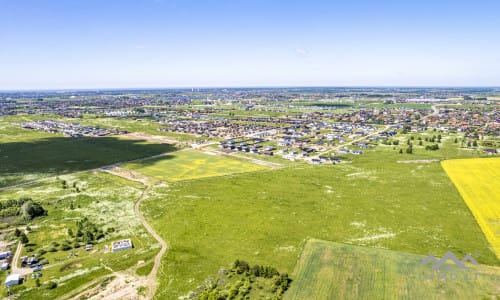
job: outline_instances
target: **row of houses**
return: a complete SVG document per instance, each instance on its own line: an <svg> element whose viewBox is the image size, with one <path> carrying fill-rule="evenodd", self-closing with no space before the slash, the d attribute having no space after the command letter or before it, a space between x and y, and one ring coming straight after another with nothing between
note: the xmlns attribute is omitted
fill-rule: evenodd
<svg viewBox="0 0 500 300"><path fill-rule="evenodd" d="M192 120L171 120L169 121L162 121L163 124L168 126L159 129L160 131L169 132L190 134L202 136L230 139L243 136L248 136L263 137L271 134L278 127L260 124L244 123L240 123L229 120L194 121Z"/></svg>
<svg viewBox="0 0 500 300"><path fill-rule="evenodd" d="M50 120L42 120L44 121L25 122L21 123L21 127L27 129L35 130L39 130L51 133L61 133L69 137L84 137L82 136L100 137L112 135L124 134L128 132L124 130L102 128L95 126L85 126L81 124L77 123L68 123Z"/></svg>

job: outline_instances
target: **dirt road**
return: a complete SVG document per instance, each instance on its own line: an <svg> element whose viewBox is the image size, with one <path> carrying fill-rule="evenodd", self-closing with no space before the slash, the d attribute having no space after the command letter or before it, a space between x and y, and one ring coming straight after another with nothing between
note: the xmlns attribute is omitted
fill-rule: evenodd
<svg viewBox="0 0 500 300"><path fill-rule="evenodd" d="M161 264L162 255L163 256L167 250L167 244L154 230L145 219L140 210L140 205L148 191L150 190L151 186L147 185L145 189L139 197L136 202L134 206L134 212L148 232L152 236L161 244L161 248L157 255L155 256L153 268L148 276L146 283L148 287L147 299L152 299L156 291L157 287L157 274Z"/></svg>

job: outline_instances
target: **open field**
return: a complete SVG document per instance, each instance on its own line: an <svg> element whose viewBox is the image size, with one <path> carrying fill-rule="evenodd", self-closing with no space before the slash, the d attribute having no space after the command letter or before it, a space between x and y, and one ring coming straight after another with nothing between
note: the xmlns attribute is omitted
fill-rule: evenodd
<svg viewBox="0 0 500 300"><path fill-rule="evenodd" d="M170 182L177 181L232 174L237 173L258 171L268 169L260 165L253 164L240 159L237 159L222 155L210 154L206 154L200 151L190 150L177 151L162 157L128 164L121 166L152 177Z"/></svg>
<svg viewBox="0 0 500 300"><path fill-rule="evenodd" d="M31 197L49 211L47 216L34 219L29 224L32 228L27 235L29 242L22 250L21 256L36 254L40 259L50 261L42 270L43 276L39 278L42 286L37 288L30 272L23 284L13 289L20 299L55 299L63 294L75 292L81 286L95 280L97 285L108 275L115 275L114 272L131 269L130 274L135 275L133 268L147 265L159 250L159 245L146 231L134 213L134 202L144 189L142 184L133 182L102 172L88 172L75 175L66 175L27 187L10 189L0 194L0 202L23 197ZM76 247L74 238L68 234L68 228L77 233L76 221L87 218L105 233L104 237L97 240L90 251L85 251L83 241ZM110 251L111 242L130 237L135 248L114 253ZM45 288L47 281L55 281L59 285L54 289ZM13 235L4 230L1 235L3 240L7 240ZM69 187L63 190L61 180L67 180ZM62 245L68 243L71 249L63 250ZM146 275L147 271L142 268L138 275ZM1 287L1 294L7 293L5 288ZM104 246L108 246L107 254ZM6 271L1 271L2 277ZM139 265L139 260L144 263ZM78 188L78 192L73 184Z"/></svg>
<svg viewBox="0 0 500 300"><path fill-rule="evenodd" d="M402 159L428 159L444 155L436 153L420 155L392 154L392 150L370 151L350 163L326 166L299 165L271 171L240 174L229 177L204 178L197 180L175 182L166 187L155 187L142 207L145 217L169 245L169 250L163 259L156 299L176 299L192 290L207 277L238 258L257 264L272 265L282 272L292 272L305 239L312 236L331 241L378 247L425 255L432 253L440 257L449 250L462 257L467 253L478 253L475 257L479 262L494 265L499 263L471 213L438 162L403 164L396 162Z"/></svg>
<svg viewBox="0 0 500 300"><path fill-rule="evenodd" d="M445 170L474 216L496 254L500 259L500 158L484 158L482 159L464 159L443 161L442 165Z"/></svg>
<svg viewBox="0 0 500 300"><path fill-rule="evenodd" d="M130 160L154 155L171 151L175 149L172 145L151 143L139 140L127 140L114 137L90 138L68 138L58 135L20 128L3 121L0 125L0 187L40 178L46 176L90 169L117 162Z"/></svg>
<svg viewBox="0 0 500 300"><path fill-rule="evenodd" d="M348 245L313 239L309 239L306 243L295 268L293 275L294 280L289 291L285 293L284 300L301 299L435 299L494 299L500 297L500 268L482 265L474 266L468 263L466 271L455 269L453 274L458 275L456 280L450 280L425 279L424 275L432 273L432 264L421 265L422 261L426 256L388 250ZM470 281L465 280L466 273L470 276ZM462 255L457 258L462 259Z"/></svg>

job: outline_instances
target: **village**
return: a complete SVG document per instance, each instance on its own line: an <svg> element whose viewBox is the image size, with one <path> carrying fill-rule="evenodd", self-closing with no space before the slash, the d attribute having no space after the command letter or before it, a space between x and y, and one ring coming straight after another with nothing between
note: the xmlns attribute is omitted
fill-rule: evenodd
<svg viewBox="0 0 500 300"><path fill-rule="evenodd" d="M30 256L20 256L23 245L22 241L11 239L9 243L1 243L2 252L0 252L0 272L7 272L4 283L6 288L10 289L11 287L22 284L27 280L35 280L43 276L44 266L49 265L49 261L37 256L35 253ZM124 239L115 241L110 244L106 244L100 249L96 249L92 243L86 244L82 249L95 255L99 252L103 254L131 249L133 248L132 239ZM69 254L68 259L79 256L78 251L73 251ZM16 249L15 255L12 253L11 249Z"/></svg>

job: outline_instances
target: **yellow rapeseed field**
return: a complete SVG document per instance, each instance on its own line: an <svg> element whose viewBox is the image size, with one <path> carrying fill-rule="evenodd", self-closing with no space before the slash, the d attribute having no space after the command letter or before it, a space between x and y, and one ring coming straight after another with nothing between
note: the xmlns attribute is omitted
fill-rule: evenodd
<svg viewBox="0 0 500 300"><path fill-rule="evenodd" d="M479 158L477 159L463 159L442 161L442 165L471 211L481 228L496 254L500 259L500 158Z"/></svg>

